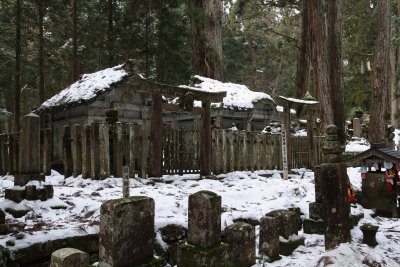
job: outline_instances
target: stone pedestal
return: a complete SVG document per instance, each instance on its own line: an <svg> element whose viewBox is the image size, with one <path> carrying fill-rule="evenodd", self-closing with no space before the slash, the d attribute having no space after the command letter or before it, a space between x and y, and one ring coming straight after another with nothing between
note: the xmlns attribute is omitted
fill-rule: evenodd
<svg viewBox="0 0 400 267"><path fill-rule="evenodd" d="M324 234L325 230L325 224L323 220L316 220L308 218L305 218L303 222L303 232L309 234Z"/></svg>
<svg viewBox="0 0 400 267"><path fill-rule="evenodd" d="M241 267L242 266L253 266L255 263L255 229L252 225L242 222L238 222L231 225L225 229L222 235L222 242L229 244L228 252L230 261L234 264L233 266Z"/></svg>
<svg viewBox="0 0 400 267"><path fill-rule="evenodd" d="M363 234L363 239L362 243L366 244L369 246L374 247L378 244L376 240L376 234L379 228L380 227L369 224L365 224L360 227L360 229Z"/></svg>
<svg viewBox="0 0 400 267"><path fill-rule="evenodd" d="M280 254L286 256L290 256L294 250L298 247L305 244L304 243L305 238L303 237L297 237L299 236L293 237L293 236L289 239L281 239L279 243L279 250Z"/></svg>
<svg viewBox="0 0 400 267"><path fill-rule="evenodd" d="M105 201L101 207L101 211L99 241L99 267L122 266L136 266L153 260L154 242L154 200L150 198L142 196L133 196L127 198Z"/></svg>
<svg viewBox="0 0 400 267"><path fill-rule="evenodd" d="M180 244L178 248L178 266L183 267L193 267L202 266L207 267L216 266L233 266L229 261L228 245L220 242L221 230L221 197L213 192L207 191L200 191L189 196L188 219L188 242L184 244Z"/></svg>
<svg viewBox="0 0 400 267"><path fill-rule="evenodd" d="M52 253L50 267L76 267L80 266L85 267L89 265L89 255L86 253L77 249L73 248L64 248L56 251Z"/></svg>
<svg viewBox="0 0 400 267"><path fill-rule="evenodd" d="M267 256L269 261L272 262L281 258L279 255L279 233L278 231L279 221L277 217L265 216L260 219L260 228L259 249L259 253Z"/></svg>
<svg viewBox="0 0 400 267"><path fill-rule="evenodd" d="M188 219L188 243L191 245L203 247L209 247L219 243L220 242L221 228L221 196L218 195L210 191L200 191L189 196Z"/></svg>
<svg viewBox="0 0 400 267"><path fill-rule="evenodd" d="M276 229L279 235L287 239L292 235L297 235L298 231L298 221L300 217L296 212L287 210L276 210L269 213L265 215L271 217L276 217L278 220L278 224L277 229Z"/></svg>
<svg viewBox="0 0 400 267"><path fill-rule="evenodd" d="M15 187L5 189L5 199L11 200L17 203L18 203L25 199L30 200L40 200L45 201L48 199L53 198L54 192L53 186L48 184L43 185L39 186L33 185L29 185L21 187L22 186L13 186Z"/></svg>

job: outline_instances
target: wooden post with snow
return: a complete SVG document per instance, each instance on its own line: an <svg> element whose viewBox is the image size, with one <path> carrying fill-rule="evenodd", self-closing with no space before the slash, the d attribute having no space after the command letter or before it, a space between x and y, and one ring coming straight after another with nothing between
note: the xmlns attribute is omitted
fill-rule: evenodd
<svg viewBox="0 0 400 267"><path fill-rule="evenodd" d="M82 157L81 136L81 126L77 124L76 124L72 126L71 134L72 144L72 153L73 169L72 173L73 177L77 177L78 175L82 173Z"/></svg>
<svg viewBox="0 0 400 267"><path fill-rule="evenodd" d="M282 119L281 124L281 128L282 148L282 157L283 175L283 179L287 180L288 178L289 165L288 162L288 144L290 132L289 126L290 118L290 108L289 106L285 106L281 117Z"/></svg>
<svg viewBox="0 0 400 267"><path fill-rule="evenodd" d="M136 151L138 151L138 150L135 145L135 133L138 132L139 128L139 126L132 123L129 123L128 126L128 131L129 137L128 148L129 156L128 163L129 175L127 176L134 178L135 176L136 165L135 163Z"/></svg>
<svg viewBox="0 0 400 267"><path fill-rule="evenodd" d="M212 143L211 134L211 104L210 100L203 100L202 102L203 112L201 118L202 116L202 133L201 138L202 136L201 145L201 173L200 171L201 176L206 176L211 174L211 160L212 162L211 155L211 141Z"/></svg>
<svg viewBox="0 0 400 267"><path fill-rule="evenodd" d="M149 167L150 175L154 177L162 177L162 138L163 134L162 111L162 98L161 94L154 94L152 97L152 106L151 129L151 134L150 139L151 137L152 150L151 157L152 155L151 162L151 169Z"/></svg>

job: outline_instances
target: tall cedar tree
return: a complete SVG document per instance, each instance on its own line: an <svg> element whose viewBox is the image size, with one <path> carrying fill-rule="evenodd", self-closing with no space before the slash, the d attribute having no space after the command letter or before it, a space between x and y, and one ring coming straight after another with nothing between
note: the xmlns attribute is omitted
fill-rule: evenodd
<svg viewBox="0 0 400 267"><path fill-rule="evenodd" d="M387 111L388 93L390 90L390 52L391 30L391 15L391 7L392 1L388 0L381 0L377 2L378 29L378 33L376 47L376 51L374 73L372 88L372 101L370 115L370 132L369 139L370 143L374 143L381 142L385 135L385 115Z"/></svg>
<svg viewBox="0 0 400 267"><path fill-rule="evenodd" d="M73 0L72 5L72 44L72 62L72 81L74 82L78 80L79 79L78 58L78 49L77 38L78 18L78 1L80 0Z"/></svg>
<svg viewBox="0 0 400 267"><path fill-rule="evenodd" d="M45 9L44 4L44 0L38 0L37 4L38 6L38 27L39 25L38 42L39 46L38 49L38 61L39 67L38 65L39 83L39 105L45 101L45 95L44 91L45 89L44 72L44 36L43 32L44 12Z"/></svg>
<svg viewBox="0 0 400 267"><path fill-rule="evenodd" d="M222 0L188 0L191 21L192 33L192 61L193 73L219 80L222 80L222 72L223 68L222 63L222 41L221 34L222 12Z"/></svg>
<svg viewBox="0 0 400 267"><path fill-rule="evenodd" d="M15 25L16 29L15 50L15 100L14 123L14 127L15 131L19 131L20 127L19 118L20 120L20 109L21 77L21 26L22 0L17 0L15 6L16 18Z"/></svg>
<svg viewBox="0 0 400 267"><path fill-rule="evenodd" d="M308 12L307 5L303 3L301 13L301 23L299 24L300 30L299 42L298 47L298 55L296 75L296 98L302 98L305 94L309 88L309 70L310 66L309 57L309 40L308 17Z"/></svg>

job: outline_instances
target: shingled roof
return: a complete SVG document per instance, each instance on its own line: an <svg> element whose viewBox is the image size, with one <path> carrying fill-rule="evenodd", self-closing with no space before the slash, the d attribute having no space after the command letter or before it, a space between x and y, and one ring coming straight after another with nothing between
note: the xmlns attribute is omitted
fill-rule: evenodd
<svg viewBox="0 0 400 267"><path fill-rule="evenodd" d="M396 164L400 164L400 153L392 149L386 147L385 143L380 143L378 144L372 144L370 149L369 149L354 156L345 159L344 162L349 166L374 166L375 163L392 162Z"/></svg>

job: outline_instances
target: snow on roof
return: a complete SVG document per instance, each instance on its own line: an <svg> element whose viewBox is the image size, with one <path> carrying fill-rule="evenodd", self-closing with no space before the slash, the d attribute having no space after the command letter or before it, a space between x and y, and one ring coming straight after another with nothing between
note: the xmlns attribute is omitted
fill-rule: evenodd
<svg viewBox="0 0 400 267"><path fill-rule="evenodd" d="M38 109L41 110L59 106L63 106L75 103L80 103L92 99L98 95L107 91L112 85L121 81L128 75L124 68L124 64L122 64L117 66L89 74L84 74L81 79L77 81L54 96L43 103Z"/></svg>
<svg viewBox="0 0 400 267"><path fill-rule="evenodd" d="M303 104L318 104L319 102L317 101L305 100L293 98L281 96L277 96L285 100L296 103Z"/></svg>
<svg viewBox="0 0 400 267"><path fill-rule="evenodd" d="M237 108L240 109L250 109L254 108L254 104L259 101L264 100L269 100L274 102L271 96L265 93L251 91L247 86L239 84L231 83L224 83L216 80L196 75L193 77L200 82L193 85L193 87L182 85L179 87L186 88L196 88L206 92L226 92L228 94L224 97L223 102L217 103L212 103L211 107Z"/></svg>

